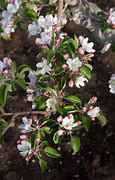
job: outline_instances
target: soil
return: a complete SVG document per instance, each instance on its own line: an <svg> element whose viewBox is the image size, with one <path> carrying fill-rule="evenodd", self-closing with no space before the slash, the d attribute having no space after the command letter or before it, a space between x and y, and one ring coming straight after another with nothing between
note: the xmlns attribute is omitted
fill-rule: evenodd
<svg viewBox="0 0 115 180"><path fill-rule="evenodd" d="M39 168L38 162L31 162L28 164L21 158L17 150L16 146L16 142L18 138L20 133L17 127L18 122L14 128L10 128L4 137L4 140L0 148L0 180L39 180L75 180L115 180L115 119L115 96L109 92L108 83L111 73L115 72L115 54L110 50L103 55L97 54L95 58L92 63L94 69L92 78L89 82L86 87L81 89L81 92L87 101L89 97L97 95L98 99L98 104L102 109L106 115L107 119L108 119L106 127L101 127L97 121L93 123L89 132L81 131L77 134L81 137L82 146L80 152L75 156L71 156L71 150L67 142L63 142L58 148L62 154L61 158L57 160L48 158L48 164L50 169L46 173L42 174ZM27 38L27 35L23 30L17 29L15 34L13 35L12 40L7 42L1 39L0 42L0 59L6 56L10 57L16 60L17 64L28 64L33 67L35 67L35 58L38 50L34 43L33 39ZM15 98L9 100L5 108L6 112L12 112L29 110L32 106L26 102L24 91L19 91L19 96L14 96ZM104 4L101 2L108 2L99 0L98 2L103 6ZM113 6L112 2L115 4L112 0L109 6ZM8 118L7 121L11 121Z"/></svg>

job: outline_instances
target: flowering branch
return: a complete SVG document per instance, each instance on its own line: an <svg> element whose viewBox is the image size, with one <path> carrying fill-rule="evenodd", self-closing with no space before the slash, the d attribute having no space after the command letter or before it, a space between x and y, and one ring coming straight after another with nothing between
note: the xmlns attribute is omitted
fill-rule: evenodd
<svg viewBox="0 0 115 180"><path fill-rule="evenodd" d="M7 113L2 109L4 108L0 107L0 111L2 112L2 116L1 114L0 117L12 116L10 123L8 125L1 134L0 137L1 139L3 137L6 132L7 132L10 127L14 127L16 118L19 116L28 115L33 114L37 115L37 114L41 115L45 115L45 117L49 117L50 116L50 112L40 111L29 111L21 112L11 113Z"/></svg>

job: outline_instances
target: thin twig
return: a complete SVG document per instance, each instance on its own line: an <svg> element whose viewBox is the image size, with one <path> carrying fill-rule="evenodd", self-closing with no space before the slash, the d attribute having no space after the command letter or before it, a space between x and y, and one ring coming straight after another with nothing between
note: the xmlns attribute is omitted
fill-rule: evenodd
<svg viewBox="0 0 115 180"><path fill-rule="evenodd" d="M58 0L58 14L59 24L60 26L60 21L62 16L63 8L63 0Z"/></svg>
<svg viewBox="0 0 115 180"><path fill-rule="evenodd" d="M49 116L48 112L42 111L24 111L26 112L22 112L10 113L4 113L1 115L0 116L1 117L12 116L10 123L8 125L1 134L0 137L1 139L3 137L6 132L7 132L10 127L14 127L16 118L19 116L27 115L34 114L45 115L46 117Z"/></svg>

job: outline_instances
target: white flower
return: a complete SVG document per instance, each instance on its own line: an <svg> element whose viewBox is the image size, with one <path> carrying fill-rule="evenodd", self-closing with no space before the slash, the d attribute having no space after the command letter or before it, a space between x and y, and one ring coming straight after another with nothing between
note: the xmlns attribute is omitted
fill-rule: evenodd
<svg viewBox="0 0 115 180"><path fill-rule="evenodd" d="M63 120L62 123L62 127L67 130L72 130L72 128L76 126L76 123L74 123L74 117L73 116L69 117L66 116Z"/></svg>
<svg viewBox="0 0 115 180"><path fill-rule="evenodd" d="M37 77L36 79L36 72L34 70L30 70L28 75L28 79L29 78L31 83L34 85L36 81Z"/></svg>
<svg viewBox="0 0 115 180"><path fill-rule="evenodd" d="M39 26L44 29L47 28L53 27L52 26L57 24L57 16L53 17L51 13L50 15L46 15L45 17L41 16L39 17L38 22Z"/></svg>
<svg viewBox="0 0 115 180"><path fill-rule="evenodd" d="M40 62L36 64L36 67L39 69L39 68L41 69L36 72L39 74L42 74L43 75L47 73L50 74L51 69L52 65L51 64L47 64L47 60L43 58L42 57L43 61L44 62Z"/></svg>
<svg viewBox="0 0 115 180"><path fill-rule="evenodd" d="M50 29L45 29L45 31L40 34L40 38L37 38L35 42L37 45L49 45L51 41L52 37L52 30Z"/></svg>
<svg viewBox="0 0 115 180"><path fill-rule="evenodd" d="M6 68L8 66L7 61L10 59L6 57L2 59L4 60L2 61L0 61L0 74L2 74L4 68Z"/></svg>
<svg viewBox="0 0 115 180"><path fill-rule="evenodd" d="M114 94L115 94L115 74L112 74L110 80L109 79L109 84L110 92Z"/></svg>
<svg viewBox="0 0 115 180"><path fill-rule="evenodd" d="M10 14L15 14L19 9L21 4L21 0L14 0L13 2L11 1L10 0L7 6L7 9Z"/></svg>
<svg viewBox="0 0 115 180"><path fill-rule="evenodd" d="M20 155L24 157L29 156L27 155L31 155L32 151L31 145L28 141L22 140L20 145L19 143L17 146L17 147L20 152Z"/></svg>
<svg viewBox="0 0 115 180"><path fill-rule="evenodd" d="M25 117L23 117L22 120L23 124L19 125L18 128L22 130L21 131L22 133L26 133L32 131L32 126L31 128L32 123L32 119L28 119Z"/></svg>
<svg viewBox="0 0 115 180"><path fill-rule="evenodd" d="M33 36L41 32L41 28L39 26L37 22L32 22L32 24L29 24L28 27L28 31L30 36Z"/></svg>
<svg viewBox="0 0 115 180"><path fill-rule="evenodd" d="M94 43L92 42L88 43L89 38L84 38L83 36L79 36L79 41L82 47L86 52L90 53L94 53L96 51L93 49Z"/></svg>
<svg viewBox="0 0 115 180"><path fill-rule="evenodd" d="M51 108L53 112L56 112L56 108L55 105L57 104L57 100L54 98L50 98L46 101L46 105L50 110Z"/></svg>
<svg viewBox="0 0 115 180"><path fill-rule="evenodd" d="M87 77L86 79L83 75L78 77L77 77L75 81L75 83L76 87L80 88L81 85L82 87L85 86L85 81L88 82Z"/></svg>
<svg viewBox="0 0 115 180"><path fill-rule="evenodd" d="M110 9L110 14L108 18L108 21L111 23L109 24L115 25L115 9L113 8Z"/></svg>
<svg viewBox="0 0 115 180"><path fill-rule="evenodd" d="M98 107L97 107L93 108L93 109L88 111L87 114L89 116L92 118L98 117L100 114L100 108Z"/></svg>
<svg viewBox="0 0 115 180"><path fill-rule="evenodd" d="M78 71L78 68L82 66L82 62L80 61L78 57L77 57L73 59L69 58L67 61L67 63L69 67L69 69L73 71L73 72Z"/></svg>

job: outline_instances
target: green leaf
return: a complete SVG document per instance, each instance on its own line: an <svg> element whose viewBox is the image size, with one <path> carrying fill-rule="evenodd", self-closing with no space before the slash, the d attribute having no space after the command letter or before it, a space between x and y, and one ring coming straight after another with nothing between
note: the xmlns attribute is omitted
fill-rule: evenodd
<svg viewBox="0 0 115 180"><path fill-rule="evenodd" d="M44 138L45 137L45 133L41 130L40 129L36 135L36 138Z"/></svg>
<svg viewBox="0 0 115 180"><path fill-rule="evenodd" d="M63 109L60 104L56 104L55 106L58 113L62 115L64 114Z"/></svg>
<svg viewBox="0 0 115 180"><path fill-rule="evenodd" d="M81 101L79 97L72 95L70 97L69 95L66 99L71 102L76 103L81 103Z"/></svg>
<svg viewBox="0 0 115 180"><path fill-rule="evenodd" d="M32 9L28 9L27 11L26 9L26 17L32 20L35 20L37 17L37 12Z"/></svg>
<svg viewBox="0 0 115 180"><path fill-rule="evenodd" d="M47 163L43 158L39 157L38 156L39 160L39 163L41 171L44 172L48 169L47 164Z"/></svg>
<svg viewBox="0 0 115 180"><path fill-rule="evenodd" d="M61 155L54 149L48 146L47 146L44 151L45 151L46 154L50 157L55 158L59 158Z"/></svg>
<svg viewBox="0 0 115 180"><path fill-rule="evenodd" d="M90 68L85 67L81 67L80 70L81 74L82 74L86 77L90 79L91 77L91 70L88 69Z"/></svg>
<svg viewBox="0 0 115 180"><path fill-rule="evenodd" d="M3 87L0 87L0 105L3 106L4 106L5 102L4 103L4 98L5 86L1 86Z"/></svg>
<svg viewBox="0 0 115 180"><path fill-rule="evenodd" d="M17 71L19 72L17 73L23 73L29 71L31 69L28 65L24 64L19 66Z"/></svg>
<svg viewBox="0 0 115 180"><path fill-rule="evenodd" d="M17 85L21 87L21 88L25 90L26 88L26 84L24 79L17 79L16 82Z"/></svg>
<svg viewBox="0 0 115 180"><path fill-rule="evenodd" d="M51 130L50 127L46 126L41 129L48 134L51 134Z"/></svg>
<svg viewBox="0 0 115 180"><path fill-rule="evenodd" d="M49 65L54 57L54 54L51 48L50 50L49 48L47 58L48 63Z"/></svg>
<svg viewBox="0 0 115 180"><path fill-rule="evenodd" d="M107 120L103 113L101 112L99 116L98 115L98 120L99 120L102 126L105 126L107 122Z"/></svg>
<svg viewBox="0 0 115 180"><path fill-rule="evenodd" d="M62 138L62 136L59 136L57 132L56 132L53 137L53 140L55 144L57 144L61 142Z"/></svg>
<svg viewBox="0 0 115 180"><path fill-rule="evenodd" d="M79 137L75 136L72 136L71 139L70 144L71 142L71 146L73 150L73 155L74 155L78 152L80 148L80 143L81 145Z"/></svg>
<svg viewBox="0 0 115 180"><path fill-rule="evenodd" d="M66 111L71 111L75 110L75 107L72 105L66 105L68 106L64 106L64 109L68 110Z"/></svg>
<svg viewBox="0 0 115 180"><path fill-rule="evenodd" d="M87 116L83 116L82 118L83 126L87 132L89 130L91 121L89 117Z"/></svg>

